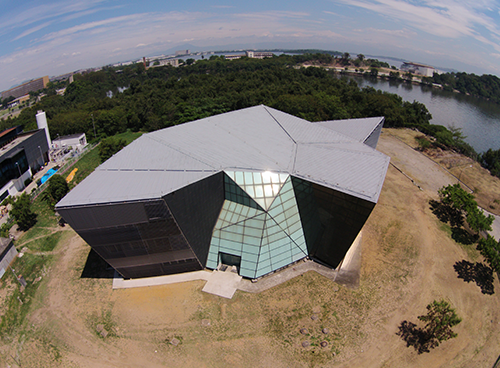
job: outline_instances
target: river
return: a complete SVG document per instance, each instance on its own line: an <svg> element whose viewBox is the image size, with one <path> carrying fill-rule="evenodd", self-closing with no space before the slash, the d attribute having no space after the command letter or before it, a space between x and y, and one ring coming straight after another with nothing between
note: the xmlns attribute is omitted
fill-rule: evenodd
<svg viewBox="0 0 500 368"><path fill-rule="evenodd" d="M406 101L417 101L425 104L432 115L431 123L451 127L461 128L463 134L467 137L465 141L474 147L477 152L483 152L491 148L495 150L500 149L500 105L486 100L433 88L426 86L414 85L407 83L389 81L381 79L347 76L341 78L352 78L362 87L370 86L376 89L400 95Z"/></svg>

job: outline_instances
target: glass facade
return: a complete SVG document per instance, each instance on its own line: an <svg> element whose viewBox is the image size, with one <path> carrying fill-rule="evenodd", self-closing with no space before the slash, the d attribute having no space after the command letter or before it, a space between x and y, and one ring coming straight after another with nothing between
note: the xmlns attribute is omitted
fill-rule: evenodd
<svg viewBox="0 0 500 368"><path fill-rule="evenodd" d="M307 256L307 249L293 188L291 177L287 174L264 172L249 172L229 171L224 178L224 186L225 200L213 232L206 267L216 269L223 258L238 257L240 275L249 278L256 278L278 269Z"/></svg>
<svg viewBox="0 0 500 368"><path fill-rule="evenodd" d="M199 270L204 268L215 269L222 263L236 265L241 276L249 278L257 278L284 267L307 256L333 267L337 267L364 224L375 204L311 182L282 173L229 171L228 173L220 172L169 194L160 199L114 204L105 204L58 210L65 219L93 249L126 278L147 277Z"/></svg>

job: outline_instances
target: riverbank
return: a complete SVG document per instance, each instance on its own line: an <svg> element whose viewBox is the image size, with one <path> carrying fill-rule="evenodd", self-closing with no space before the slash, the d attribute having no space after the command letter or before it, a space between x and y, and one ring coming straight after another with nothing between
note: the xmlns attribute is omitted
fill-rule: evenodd
<svg viewBox="0 0 500 368"><path fill-rule="evenodd" d="M482 167L477 161L451 150L444 150L437 148L428 148L424 150L420 150L416 137L426 136L420 132L412 129L397 128L384 128L384 133L395 137L409 147L423 155L438 165L452 177L453 177L456 183L460 183L463 188L473 193L478 204L481 208L500 217L500 179L491 175L489 171Z"/></svg>

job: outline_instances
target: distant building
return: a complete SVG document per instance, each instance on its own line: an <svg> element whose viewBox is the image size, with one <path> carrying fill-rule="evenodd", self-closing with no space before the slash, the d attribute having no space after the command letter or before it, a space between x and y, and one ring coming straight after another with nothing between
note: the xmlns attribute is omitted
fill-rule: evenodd
<svg viewBox="0 0 500 368"><path fill-rule="evenodd" d="M225 59L230 60L238 59L245 56L250 58L263 59L267 57L272 57L275 55L271 52L265 52L249 51L245 51L245 54L240 54L224 55Z"/></svg>
<svg viewBox="0 0 500 368"><path fill-rule="evenodd" d="M29 100L30 98L30 96L28 95L24 95L10 102L9 101L8 108L11 108L17 106L17 105Z"/></svg>
<svg viewBox="0 0 500 368"><path fill-rule="evenodd" d="M408 71L414 74L417 74L428 77L432 77L434 73L436 71L434 67L422 64L415 63L411 62L404 62L401 67L400 69L406 71Z"/></svg>
<svg viewBox="0 0 500 368"><path fill-rule="evenodd" d="M179 59L166 59L162 60L159 60L159 66L171 65L172 66L177 67L179 64Z"/></svg>
<svg viewBox="0 0 500 368"><path fill-rule="evenodd" d="M14 260L18 253L11 239L0 237L0 279L4 275L6 271L9 266Z"/></svg>
<svg viewBox="0 0 500 368"><path fill-rule="evenodd" d="M186 55L190 54L190 50L188 49L184 50L179 50L175 52L175 55L178 56Z"/></svg>
<svg viewBox="0 0 500 368"><path fill-rule="evenodd" d="M8 90L1 93L1 98L4 99L11 96L15 98L19 98L20 97L28 94L33 91L37 91L46 87L49 82L49 76L44 76L44 77L30 81Z"/></svg>

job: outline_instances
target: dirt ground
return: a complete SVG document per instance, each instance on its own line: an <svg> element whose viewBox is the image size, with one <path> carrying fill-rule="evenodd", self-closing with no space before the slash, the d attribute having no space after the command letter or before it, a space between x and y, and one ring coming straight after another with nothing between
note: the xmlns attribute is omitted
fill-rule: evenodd
<svg viewBox="0 0 500 368"><path fill-rule="evenodd" d="M500 283L495 279L495 295L482 294L478 286L458 278L452 265L461 260L480 261L481 257L475 251L452 240L447 230L430 211L428 201L436 196L437 188L456 180L444 171L436 169L429 159L409 147L385 130L377 148L391 157L392 163L414 180L415 184L393 166L389 168L381 196L364 229L360 287L353 290L338 285L312 271L258 295L237 291L231 301L201 292L204 281L143 288L112 290L112 281L104 271L97 277L82 277L90 248L76 235L54 250L57 256L42 283L23 333L0 346L1 367L222 367L492 367L500 352ZM400 322L407 320L418 324L417 316L425 314L427 304L442 297L454 307L463 321L455 327L458 337L443 343L429 353L419 354L396 335ZM319 346L325 340L328 347ZM302 347L305 340L311 345Z"/></svg>

